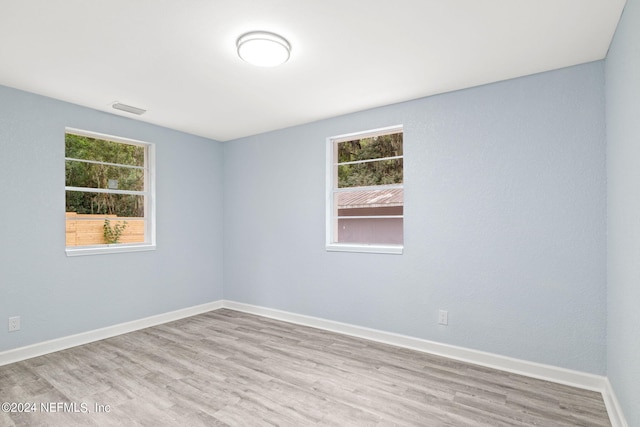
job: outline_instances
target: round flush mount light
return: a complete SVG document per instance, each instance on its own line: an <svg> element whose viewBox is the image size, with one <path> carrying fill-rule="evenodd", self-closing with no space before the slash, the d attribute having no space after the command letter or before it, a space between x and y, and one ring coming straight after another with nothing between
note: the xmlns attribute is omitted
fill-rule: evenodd
<svg viewBox="0 0 640 427"><path fill-rule="evenodd" d="M290 55L291 47L287 40L276 34L268 32L258 31L245 34L238 38L236 45L239 57L250 64L263 67L271 67L283 64L289 59Z"/></svg>

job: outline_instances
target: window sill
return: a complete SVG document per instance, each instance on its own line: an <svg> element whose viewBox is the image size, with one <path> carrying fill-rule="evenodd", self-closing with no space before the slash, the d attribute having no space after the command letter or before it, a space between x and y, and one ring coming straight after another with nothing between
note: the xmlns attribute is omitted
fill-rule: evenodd
<svg viewBox="0 0 640 427"><path fill-rule="evenodd" d="M150 251L157 249L155 244L131 244L127 245L117 244L113 245L88 246L84 247L66 247L65 250L67 256L80 256L104 254L121 253L129 252Z"/></svg>
<svg viewBox="0 0 640 427"><path fill-rule="evenodd" d="M373 253L388 254L403 254L403 245L390 245L346 244L332 243L334 244L326 244L326 251L339 252Z"/></svg>

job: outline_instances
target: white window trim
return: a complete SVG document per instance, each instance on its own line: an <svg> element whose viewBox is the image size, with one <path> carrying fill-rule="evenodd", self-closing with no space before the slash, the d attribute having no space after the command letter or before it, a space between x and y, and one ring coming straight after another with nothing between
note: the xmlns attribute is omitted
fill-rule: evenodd
<svg viewBox="0 0 640 427"><path fill-rule="evenodd" d="M339 243L333 242L336 225L332 223L338 220L338 216L334 214L334 176L335 152L334 148L336 143L352 140L356 138L361 139L386 134L403 132L403 125L397 125L361 132L357 132L329 137L326 140L326 243L325 245L326 251L333 252L371 253L386 254L402 254L404 249L404 245L365 244L343 243Z"/></svg>
<svg viewBox="0 0 640 427"><path fill-rule="evenodd" d="M403 245L377 245L357 244L335 243L327 243L326 250L330 252L341 252L364 253L393 254L403 254Z"/></svg>
<svg viewBox="0 0 640 427"><path fill-rule="evenodd" d="M146 251L152 251L156 249L156 198L155 189L156 185L155 156L155 144L143 141L67 127L64 134L69 133L92 138L124 143L132 145L138 145L146 147L146 153L145 164L147 171L145 174L145 211L148 215L145 227L145 237L147 241L143 243L94 245L89 246L65 247L66 256L79 256L105 254ZM71 187L65 187L65 191Z"/></svg>
<svg viewBox="0 0 640 427"><path fill-rule="evenodd" d="M108 245L94 246L85 246L70 248L72 247L65 247L66 255L70 257L90 255L106 254L130 252L148 251L152 251L156 249L156 244L106 244Z"/></svg>

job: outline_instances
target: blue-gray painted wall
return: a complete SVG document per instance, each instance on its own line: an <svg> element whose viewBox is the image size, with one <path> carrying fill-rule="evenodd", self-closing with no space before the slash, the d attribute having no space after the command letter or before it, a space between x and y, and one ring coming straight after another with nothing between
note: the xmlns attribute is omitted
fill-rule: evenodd
<svg viewBox="0 0 640 427"><path fill-rule="evenodd" d="M612 44L606 63L606 96L608 191L608 286L607 373L630 426L640 426L640 311L638 307L640 300L640 42L640 1L628 0L626 7Z"/></svg>
<svg viewBox="0 0 640 427"><path fill-rule="evenodd" d="M100 328L217 300L222 297L222 167L223 155L221 143L0 86L0 351ZM64 147L65 126L156 143L157 182L157 251L72 257L65 256ZM7 317L21 315L21 331L7 333Z"/></svg>
<svg viewBox="0 0 640 427"><path fill-rule="evenodd" d="M596 374L606 373L606 192L604 63L593 63L371 110L232 141L224 144L225 299L309 315ZM403 123L405 135L405 247L403 256L325 252L325 146L327 137ZM449 310L449 327L437 325L437 310Z"/></svg>

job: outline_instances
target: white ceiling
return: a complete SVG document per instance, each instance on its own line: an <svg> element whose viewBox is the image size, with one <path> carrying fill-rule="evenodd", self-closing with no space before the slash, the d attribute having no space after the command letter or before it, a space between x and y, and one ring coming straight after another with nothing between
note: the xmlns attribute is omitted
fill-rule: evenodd
<svg viewBox="0 0 640 427"><path fill-rule="evenodd" d="M626 0L87 0L0 0L0 84L130 117L139 118L110 108L114 100L149 110L140 120L223 141L374 107L597 60L605 57ZM237 58L235 42L242 33L256 30L273 31L285 37L292 45L291 61L277 68L256 68Z"/></svg>

